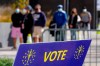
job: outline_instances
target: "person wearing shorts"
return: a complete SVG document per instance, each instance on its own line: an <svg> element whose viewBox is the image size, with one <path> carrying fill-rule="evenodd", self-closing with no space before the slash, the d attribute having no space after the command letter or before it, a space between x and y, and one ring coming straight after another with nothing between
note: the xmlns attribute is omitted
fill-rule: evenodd
<svg viewBox="0 0 100 66"><path fill-rule="evenodd" d="M13 39L13 44L14 44L12 49L16 49L16 40L18 36L20 39L20 43L22 43L22 35L21 30L22 18L23 15L20 13L20 9L17 7L15 11L15 13L13 13L11 17L12 23L12 27L11 36Z"/></svg>
<svg viewBox="0 0 100 66"><path fill-rule="evenodd" d="M46 21L46 17L44 13L44 12L41 11L41 5L39 4L38 3L35 7L35 13L33 14L34 22L34 26L33 33L34 31L33 36L33 41L36 42L42 42L41 36L45 26Z"/></svg>
<svg viewBox="0 0 100 66"><path fill-rule="evenodd" d="M35 26L34 28L33 37L37 37L33 39L35 43L36 42L42 42L42 39L40 38L44 30L45 29L39 26Z"/></svg>

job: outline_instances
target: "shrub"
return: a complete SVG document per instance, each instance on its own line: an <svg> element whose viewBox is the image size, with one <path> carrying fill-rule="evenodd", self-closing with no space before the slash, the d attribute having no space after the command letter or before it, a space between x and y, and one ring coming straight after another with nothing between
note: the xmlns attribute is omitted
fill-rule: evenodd
<svg viewBox="0 0 100 66"><path fill-rule="evenodd" d="M7 58L0 58L0 66L12 66L13 62L13 59Z"/></svg>

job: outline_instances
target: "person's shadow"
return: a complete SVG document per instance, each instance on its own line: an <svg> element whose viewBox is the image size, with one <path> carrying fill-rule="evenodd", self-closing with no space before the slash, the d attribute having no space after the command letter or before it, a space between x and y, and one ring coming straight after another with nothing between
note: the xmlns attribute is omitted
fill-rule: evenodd
<svg viewBox="0 0 100 66"><path fill-rule="evenodd" d="M2 48L2 43L0 41L0 48Z"/></svg>
<svg viewBox="0 0 100 66"><path fill-rule="evenodd" d="M11 30L8 37L8 47L9 47L13 46L13 40L11 36ZM10 30L12 28L12 24L11 23Z"/></svg>

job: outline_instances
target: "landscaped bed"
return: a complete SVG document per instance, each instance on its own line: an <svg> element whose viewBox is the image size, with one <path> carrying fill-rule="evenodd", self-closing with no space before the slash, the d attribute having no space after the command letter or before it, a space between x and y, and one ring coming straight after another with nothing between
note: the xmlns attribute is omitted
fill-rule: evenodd
<svg viewBox="0 0 100 66"><path fill-rule="evenodd" d="M13 62L13 59L7 58L0 58L0 66L12 66Z"/></svg>

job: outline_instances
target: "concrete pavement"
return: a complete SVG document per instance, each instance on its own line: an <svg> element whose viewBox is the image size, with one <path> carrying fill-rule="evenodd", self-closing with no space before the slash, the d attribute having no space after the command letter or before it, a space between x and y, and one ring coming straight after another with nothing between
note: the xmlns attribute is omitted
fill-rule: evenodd
<svg viewBox="0 0 100 66"><path fill-rule="evenodd" d="M83 66L100 66L100 35L98 34L97 36L96 31L92 31L91 30L90 35L91 36L87 37L87 32L85 32L85 39L92 39L91 46L90 47L87 55ZM4 48L0 49L0 57L6 57L15 59L15 58L17 51L18 50L11 50L11 47L7 47L9 48ZM44 35L44 40L43 38L44 42L47 42L54 41L54 37L50 36L49 32L46 32ZM68 31L67 34L66 38L68 39L66 40L70 40L70 31ZM80 37L81 39L82 40L84 36L83 35L81 31L79 35L82 37ZM48 38L47 39L47 37L48 37Z"/></svg>

